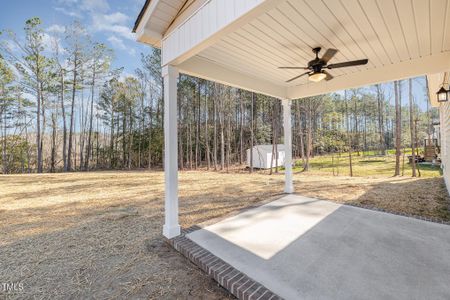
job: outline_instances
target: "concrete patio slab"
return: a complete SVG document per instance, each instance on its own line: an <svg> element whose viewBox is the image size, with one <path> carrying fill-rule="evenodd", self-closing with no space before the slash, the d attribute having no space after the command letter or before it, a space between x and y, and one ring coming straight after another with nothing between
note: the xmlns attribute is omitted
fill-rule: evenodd
<svg viewBox="0 0 450 300"><path fill-rule="evenodd" d="M294 195L289 195L280 199L188 234L188 238L280 296L287 299L450 299L450 226L330 202Z"/></svg>

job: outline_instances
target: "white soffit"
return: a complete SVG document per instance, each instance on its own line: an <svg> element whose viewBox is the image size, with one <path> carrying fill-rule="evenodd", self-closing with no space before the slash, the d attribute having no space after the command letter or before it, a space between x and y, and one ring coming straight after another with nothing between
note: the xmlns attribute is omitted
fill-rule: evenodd
<svg viewBox="0 0 450 300"><path fill-rule="evenodd" d="M137 41L149 44L156 47L160 47L160 43L163 36L178 14L186 1L187 0L151 0L144 13L136 30L137 37Z"/></svg>

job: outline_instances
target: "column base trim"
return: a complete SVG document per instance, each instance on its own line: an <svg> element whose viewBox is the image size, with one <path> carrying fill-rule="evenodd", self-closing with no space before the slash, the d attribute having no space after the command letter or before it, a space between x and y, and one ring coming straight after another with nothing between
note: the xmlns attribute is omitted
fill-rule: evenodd
<svg viewBox="0 0 450 300"><path fill-rule="evenodd" d="M291 185L287 185L286 187L285 185L284 192L285 193L290 194L294 193L294 187Z"/></svg>
<svg viewBox="0 0 450 300"><path fill-rule="evenodd" d="M181 233L181 229L180 225L171 225L173 226L164 225L163 228L163 234L166 238L170 239L180 235Z"/></svg>

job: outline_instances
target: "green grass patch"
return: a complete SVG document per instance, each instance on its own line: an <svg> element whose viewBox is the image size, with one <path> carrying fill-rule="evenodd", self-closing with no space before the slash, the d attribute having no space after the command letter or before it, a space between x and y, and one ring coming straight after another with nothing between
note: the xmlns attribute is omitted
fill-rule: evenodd
<svg viewBox="0 0 450 300"><path fill-rule="evenodd" d="M367 176L373 176L388 177L394 175L395 165L395 155L388 153L393 153L394 150L387 150L388 155L382 156L368 151L363 154L361 151L359 157L356 152L352 154L353 176L358 176L362 177ZM310 172L320 174L349 176L350 175L349 162L349 157L348 153L341 153L341 155L329 155L317 156L310 159ZM441 171L440 167L429 164L419 164L418 167L421 173L421 177L436 177L441 176ZM400 172L404 174L404 176L412 176L412 167L408 162L408 151L405 151L404 163L402 155L400 162ZM303 170L303 164L301 159L297 159L294 171L299 171Z"/></svg>

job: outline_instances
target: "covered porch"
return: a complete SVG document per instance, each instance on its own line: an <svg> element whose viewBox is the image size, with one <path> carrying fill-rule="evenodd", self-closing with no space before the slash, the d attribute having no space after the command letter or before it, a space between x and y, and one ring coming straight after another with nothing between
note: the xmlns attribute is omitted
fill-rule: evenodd
<svg viewBox="0 0 450 300"><path fill-rule="evenodd" d="M243 212L187 234L185 239L193 242L204 250L189 247L184 254L210 274L223 286L240 299L313 299L444 299L450 296L446 275L450 273L450 260L447 253L450 248L450 226L372 210L296 195L288 195L264 205ZM220 261L226 262L229 266L223 267ZM250 278L250 283L245 285L246 277Z"/></svg>
<svg viewBox="0 0 450 300"><path fill-rule="evenodd" d="M271 96L282 101L285 151L285 193L293 193L292 166L291 100L368 85L423 75L430 77L428 87L431 101L435 101L435 93L441 84L439 80L444 72L450 70L450 32L449 28L450 12L448 0L380 1L250 0L147 0L134 28L138 41L161 48L164 84L165 166L165 222L163 233L169 239L181 234L178 219L177 105L177 81L180 72L186 74ZM298 67L305 66L315 57L311 50L317 47L322 47L321 55L329 49L336 49L331 62L337 65L342 62L367 59L367 64L329 70L326 79L319 82L312 81L311 74L291 80L306 70L279 67L287 66Z"/></svg>

